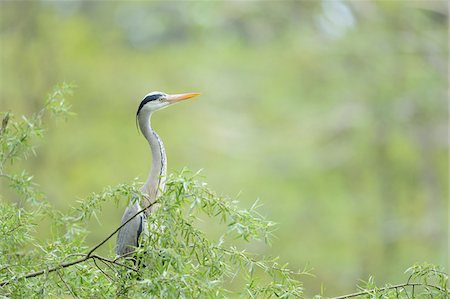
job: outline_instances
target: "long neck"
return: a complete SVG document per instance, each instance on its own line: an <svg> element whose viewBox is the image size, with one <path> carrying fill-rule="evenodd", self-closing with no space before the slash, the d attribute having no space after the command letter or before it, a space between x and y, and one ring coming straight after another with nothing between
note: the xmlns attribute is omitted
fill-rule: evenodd
<svg viewBox="0 0 450 299"><path fill-rule="evenodd" d="M140 129L150 145L152 156L152 163L150 172L147 180L141 190L147 197L143 200L143 207L148 206L153 203L164 189L165 185L165 180L167 168L167 161L164 146L162 141L158 135L151 127L150 120L151 116L151 112L145 112L138 115L138 120ZM150 209L151 212L154 209Z"/></svg>

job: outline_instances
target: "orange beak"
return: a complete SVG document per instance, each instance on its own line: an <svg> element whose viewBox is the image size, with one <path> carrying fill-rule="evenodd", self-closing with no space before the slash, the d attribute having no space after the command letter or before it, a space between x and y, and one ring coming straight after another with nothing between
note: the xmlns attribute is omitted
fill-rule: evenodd
<svg viewBox="0 0 450 299"><path fill-rule="evenodd" d="M178 94L168 95L166 99L171 104L181 101L189 99L193 97L198 96L201 94L199 93L184 93L182 94Z"/></svg>

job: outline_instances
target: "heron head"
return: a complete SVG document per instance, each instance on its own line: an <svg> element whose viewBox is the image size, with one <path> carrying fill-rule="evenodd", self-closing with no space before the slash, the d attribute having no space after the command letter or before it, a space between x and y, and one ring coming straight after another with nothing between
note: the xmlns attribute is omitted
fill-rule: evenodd
<svg viewBox="0 0 450 299"><path fill-rule="evenodd" d="M147 94L141 102L138 109L137 114L138 116L141 111L152 112L159 110L177 102L189 99L196 96L200 95L200 93L194 93L172 94L168 94L161 92L155 91Z"/></svg>

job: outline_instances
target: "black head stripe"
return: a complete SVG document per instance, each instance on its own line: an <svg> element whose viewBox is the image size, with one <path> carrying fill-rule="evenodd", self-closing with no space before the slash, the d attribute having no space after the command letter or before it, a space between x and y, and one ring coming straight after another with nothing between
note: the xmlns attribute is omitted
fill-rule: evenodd
<svg viewBox="0 0 450 299"><path fill-rule="evenodd" d="M151 101L153 101L158 99L163 95L161 94L153 94L145 97L141 102L138 108L136 115L138 115L140 111L144 106L146 104Z"/></svg>

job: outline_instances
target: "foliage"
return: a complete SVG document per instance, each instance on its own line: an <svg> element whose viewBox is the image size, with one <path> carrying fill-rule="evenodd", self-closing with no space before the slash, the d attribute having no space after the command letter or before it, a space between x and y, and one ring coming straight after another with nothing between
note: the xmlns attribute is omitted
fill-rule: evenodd
<svg viewBox="0 0 450 299"><path fill-rule="evenodd" d="M333 299L356 298L363 298L367 299L376 298L432 298L441 299L448 298L450 295L450 290L448 287L448 275L439 267L426 263L419 265L415 265L404 272L409 274L409 277L405 283L393 285L394 284L388 284L383 287L377 287L373 275L366 281L361 281L361 285L358 287L359 291L355 293L336 297ZM315 299L325 298L321 296L316 296Z"/></svg>
<svg viewBox="0 0 450 299"><path fill-rule="evenodd" d="M166 192L158 200L162 205L157 211L149 216L148 223L150 232L141 247L131 256L110 259L96 254L96 250L114 236L116 230L92 248L87 247L84 240L87 234L86 226L89 219L99 213L103 204L112 201L120 202L131 198L131 193L139 193L136 183L107 187L101 192L92 194L79 202L77 207L65 214L55 209L38 189L31 176L23 172L19 174L9 174L8 167L14 162L36 152L33 143L33 137L42 137L44 130L44 117L48 114L53 117L70 115L69 106L64 98L72 89L66 84L61 84L50 94L43 109L28 118L23 117L18 121L12 113L4 113L0 134L1 158L0 175L18 195L21 200L15 203L2 200L0 206L1 232L2 238L0 245L0 294L5 297L26 298L71 296L76 298L109 297L130 297L137 298L151 296L165 298L225 297L238 295L250 298L284 298L301 297L303 289L297 275L310 273L307 269L295 272L287 268L287 264L280 265L277 258L267 258L256 256L234 245L236 238L248 241L270 241L274 223L266 220L257 211L257 204L246 210L240 209L237 203L216 195L197 175L185 170L169 177ZM359 296L368 298L405 298L427 296L444 299L448 294L447 284L448 276L432 266L423 266L415 266L408 270L412 274L406 284L378 289L373 286L373 280L369 279ZM226 230L217 241L207 236L196 224L205 217L225 224ZM52 239L43 242L36 239L36 224L45 221L52 232ZM243 277L244 285L233 285L233 280L238 276ZM345 296L354 298L359 294Z"/></svg>

